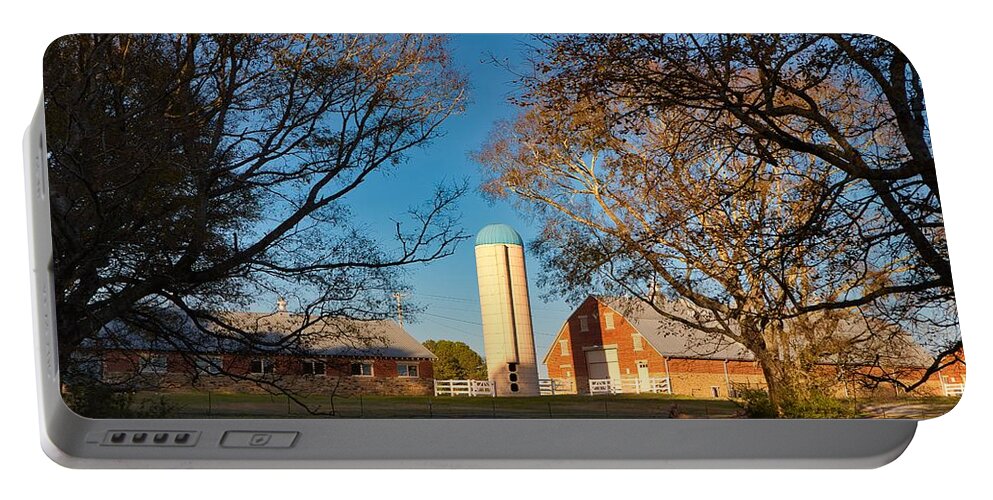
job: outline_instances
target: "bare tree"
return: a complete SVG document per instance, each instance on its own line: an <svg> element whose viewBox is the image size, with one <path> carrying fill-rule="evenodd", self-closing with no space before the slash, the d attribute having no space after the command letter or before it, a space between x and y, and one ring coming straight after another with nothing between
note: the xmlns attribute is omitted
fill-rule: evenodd
<svg viewBox="0 0 993 500"><path fill-rule="evenodd" d="M440 134L442 122L465 106L465 81L451 66L443 38L433 36L257 35L73 35L56 40L46 53L45 102L48 137L60 365L66 370L75 354L115 323L153 334L160 341L197 353L195 342L215 336L239 342L249 350L291 350L305 344L302 337L329 318L376 319L388 315L390 293L402 288L402 267L446 257L464 237L452 209L465 186L442 186L422 205L396 221L395 246L389 250L352 222L354 215L343 201L375 172L401 166L410 150L424 146ZM301 318L294 331L272 345L247 326L230 321L227 310L251 307L261 296L287 295ZM190 319L178 329L174 313ZM206 335L191 339L188 326Z"/></svg>
<svg viewBox="0 0 993 500"><path fill-rule="evenodd" d="M597 35L551 38L537 65L542 77L531 81L557 87L557 95L541 94L548 104L574 101L578 99L624 101L611 118L622 126L639 116L666 110L690 117L701 131L737 137L741 152L771 161L778 150L803 153L861 183L869 195L858 201L884 208L889 224L867 238L866 245L877 247L892 245L913 254L920 264L913 279L848 298L844 303L811 304L810 309L860 305L892 293L935 291L950 297L952 283L920 77L904 54L891 44L877 37L854 35Z"/></svg>
<svg viewBox="0 0 993 500"><path fill-rule="evenodd" d="M595 35L546 38L535 55L534 74L522 79L521 118L500 128L478 158L494 174L489 186L496 194L511 192L549 218L537 248L557 279L582 291L596 286L636 295L665 315L674 316L656 305L652 285L659 285L663 294L690 300L693 314L671 317L702 331L740 341L761 361L775 404L801 388L802 361L823 358L820 345L836 350L844 343L822 341L840 322L860 318L893 327L880 330L912 331L931 343L937 358L923 381L960 347L938 197L918 77L898 50L872 37L767 36L669 36Z"/></svg>

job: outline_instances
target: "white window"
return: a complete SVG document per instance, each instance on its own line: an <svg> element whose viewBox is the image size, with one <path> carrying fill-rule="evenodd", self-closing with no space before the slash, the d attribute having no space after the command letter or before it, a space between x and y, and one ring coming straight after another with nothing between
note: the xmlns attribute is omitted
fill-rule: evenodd
<svg viewBox="0 0 993 500"><path fill-rule="evenodd" d="M273 373L274 369L274 364L272 360L260 358L256 358L251 360L250 372L253 374L269 374Z"/></svg>
<svg viewBox="0 0 993 500"><path fill-rule="evenodd" d="M565 356L566 356L570 355L569 342L568 340L561 340L559 341L560 349L560 355Z"/></svg>
<svg viewBox="0 0 993 500"><path fill-rule="evenodd" d="M586 316L579 316L580 330L582 332L588 332L589 330L588 317Z"/></svg>
<svg viewBox="0 0 993 500"><path fill-rule="evenodd" d="M398 377L407 377L414 378L418 377L418 364L398 364L397 367Z"/></svg>
<svg viewBox="0 0 993 500"><path fill-rule="evenodd" d="M216 375L221 373L223 366L222 362L222 357L218 356L211 356L207 357L198 357L196 360L196 367L199 373L210 375Z"/></svg>
<svg viewBox="0 0 993 500"><path fill-rule="evenodd" d="M162 354L147 354L141 356L140 365L140 372L143 374L163 374L167 373L168 365L168 361L166 355Z"/></svg>
<svg viewBox="0 0 993 500"><path fill-rule="evenodd" d="M302 373L305 375L320 376L324 376L326 373L326 365L324 361L312 360L303 360L302 363Z"/></svg>
<svg viewBox="0 0 993 500"><path fill-rule="evenodd" d="M643 337L639 334L632 334L633 350L636 351L643 351Z"/></svg>
<svg viewBox="0 0 993 500"><path fill-rule="evenodd" d="M370 362L353 362L351 365L351 375L354 376L369 377L373 376L373 364Z"/></svg>
<svg viewBox="0 0 993 500"><path fill-rule="evenodd" d="M608 312L604 314L605 326L607 330L613 330L615 327L614 320L614 316L612 312Z"/></svg>

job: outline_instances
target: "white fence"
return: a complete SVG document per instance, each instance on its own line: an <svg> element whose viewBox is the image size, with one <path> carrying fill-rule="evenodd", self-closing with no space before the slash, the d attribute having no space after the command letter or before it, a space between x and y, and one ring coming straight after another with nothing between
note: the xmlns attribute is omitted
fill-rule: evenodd
<svg viewBox="0 0 993 500"><path fill-rule="evenodd" d="M620 385L617 381L610 379L589 379L589 391L591 395L606 394L617 394Z"/></svg>
<svg viewBox="0 0 993 500"><path fill-rule="evenodd" d="M662 393L671 394L671 389L668 377L643 379L639 378L613 379L589 379L589 391L591 395L606 394L639 393Z"/></svg>
<svg viewBox="0 0 993 500"><path fill-rule="evenodd" d="M467 396L471 397L482 396L488 396L495 397L495 387L493 381L479 380L434 380L434 396Z"/></svg>
<svg viewBox="0 0 993 500"><path fill-rule="evenodd" d="M964 392L964 383L959 383L949 384L943 382L943 387L945 396L956 396L961 397Z"/></svg>
<svg viewBox="0 0 993 500"><path fill-rule="evenodd" d="M671 389L669 379L665 377L661 378L652 378L648 379L644 387L638 386L636 388L636 392L661 393L671 394ZM636 379L639 383L644 382L640 379Z"/></svg>
<svg viewBox="0 0 993 500"><path fill-rule="evenodd" d="M539 391L541 395L572 394L576 393L575 388L571 381L559 379L539 379Z"/></svg>

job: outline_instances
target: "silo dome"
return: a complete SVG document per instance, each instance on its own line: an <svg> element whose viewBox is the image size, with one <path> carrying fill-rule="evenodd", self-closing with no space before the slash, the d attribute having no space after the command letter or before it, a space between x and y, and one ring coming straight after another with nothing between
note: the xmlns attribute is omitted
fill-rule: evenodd
<svg viewBox="0 0 993 500"><path fill-rule="evenodd" d="M524 246L521 236L510 226L506 224L490 224L480 230L475 241L475 246L491 244L504 244Z"/></svg>

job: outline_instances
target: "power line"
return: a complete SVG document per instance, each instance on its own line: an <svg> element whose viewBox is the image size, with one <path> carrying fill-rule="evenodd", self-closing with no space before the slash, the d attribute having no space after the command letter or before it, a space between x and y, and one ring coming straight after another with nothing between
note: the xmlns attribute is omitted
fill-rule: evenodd
<svg viewBox="0 0 993 500"><path fill-rule="evenodd" d="M563 322L563 317L552 313L541 311L532 311L531 316L534 319L554 322L559 323ZM429 304L426 309L431 310L443 309L445 311L452 311L479 314L479 309L467 309L459 307L455 307L443 304Z"/></svg>
<svg viewBox="0 0 993 500"><path fill-rule="evenodd" d="M476 309L461 308L444 304L430 304L428 307L431 309L442 309L461 312L474 313L478 315L480 311L478 308Z"/></svg>
<svg viewBox="0 0 993 500"><path fill-rule="evenodd" d="M453 318L448 316L440 315L426 312L422 312L421 314L448 320L455 321L463 323L470 324L478 326L482 326L482 323L469 321L457 318Z"/></svg>
<svg viewBox="0 0 993 500"><path fill-rule="evenodd" d="M479 300L433 294L421 293L415 293L415 295L419 296L432 298L442 300L464 302L475 304L479 304ZM531 310L538 310L547 312L566 313L572 312L571 310L565 309L561 309L538 306L531 305Z"/></svg>
<svg viewBox="0 0 993 500"><path fill-rule="evenodd" d="M427 319L432 325L439 326L467 337L482 337L481 334L475 333L470 333L459 329L449 325L445 324L433 319Z"/></svg>
<svg viewBox="0 0 993 500"><path fill-rule="evenodd" d="M447 316L424 312L419 314L421 314L438 318L463 323L469 324L477 326L482 326L482 323L469 321L457 318ZM554 337L558 334L551 334L539 332L531 332L535 335L538 335L552 337Z"/></svg>
<svg viewBox="0 0 993 500"><path fill-rule="evenodd" d="M455 301L477 303L478 305L478 300L463 298L447 296L431 294L421 293L415 293L419 296L427 297L444 300Z"/></svg>
<svg viewBox="0 0 993 500"><path fill-rule="evenodd" d="M454 312L473 313L475 315L479 315L479 309L467 309L459 307L455 307L443 304L430 304L425 308L428 310L432 310L443 309L445 313L450 311ZM561 322L563 318L556 316L552 316L548 313L541 313L537 314L532 312L531 317L534 319L539 319L547 321Z"/></svg>

